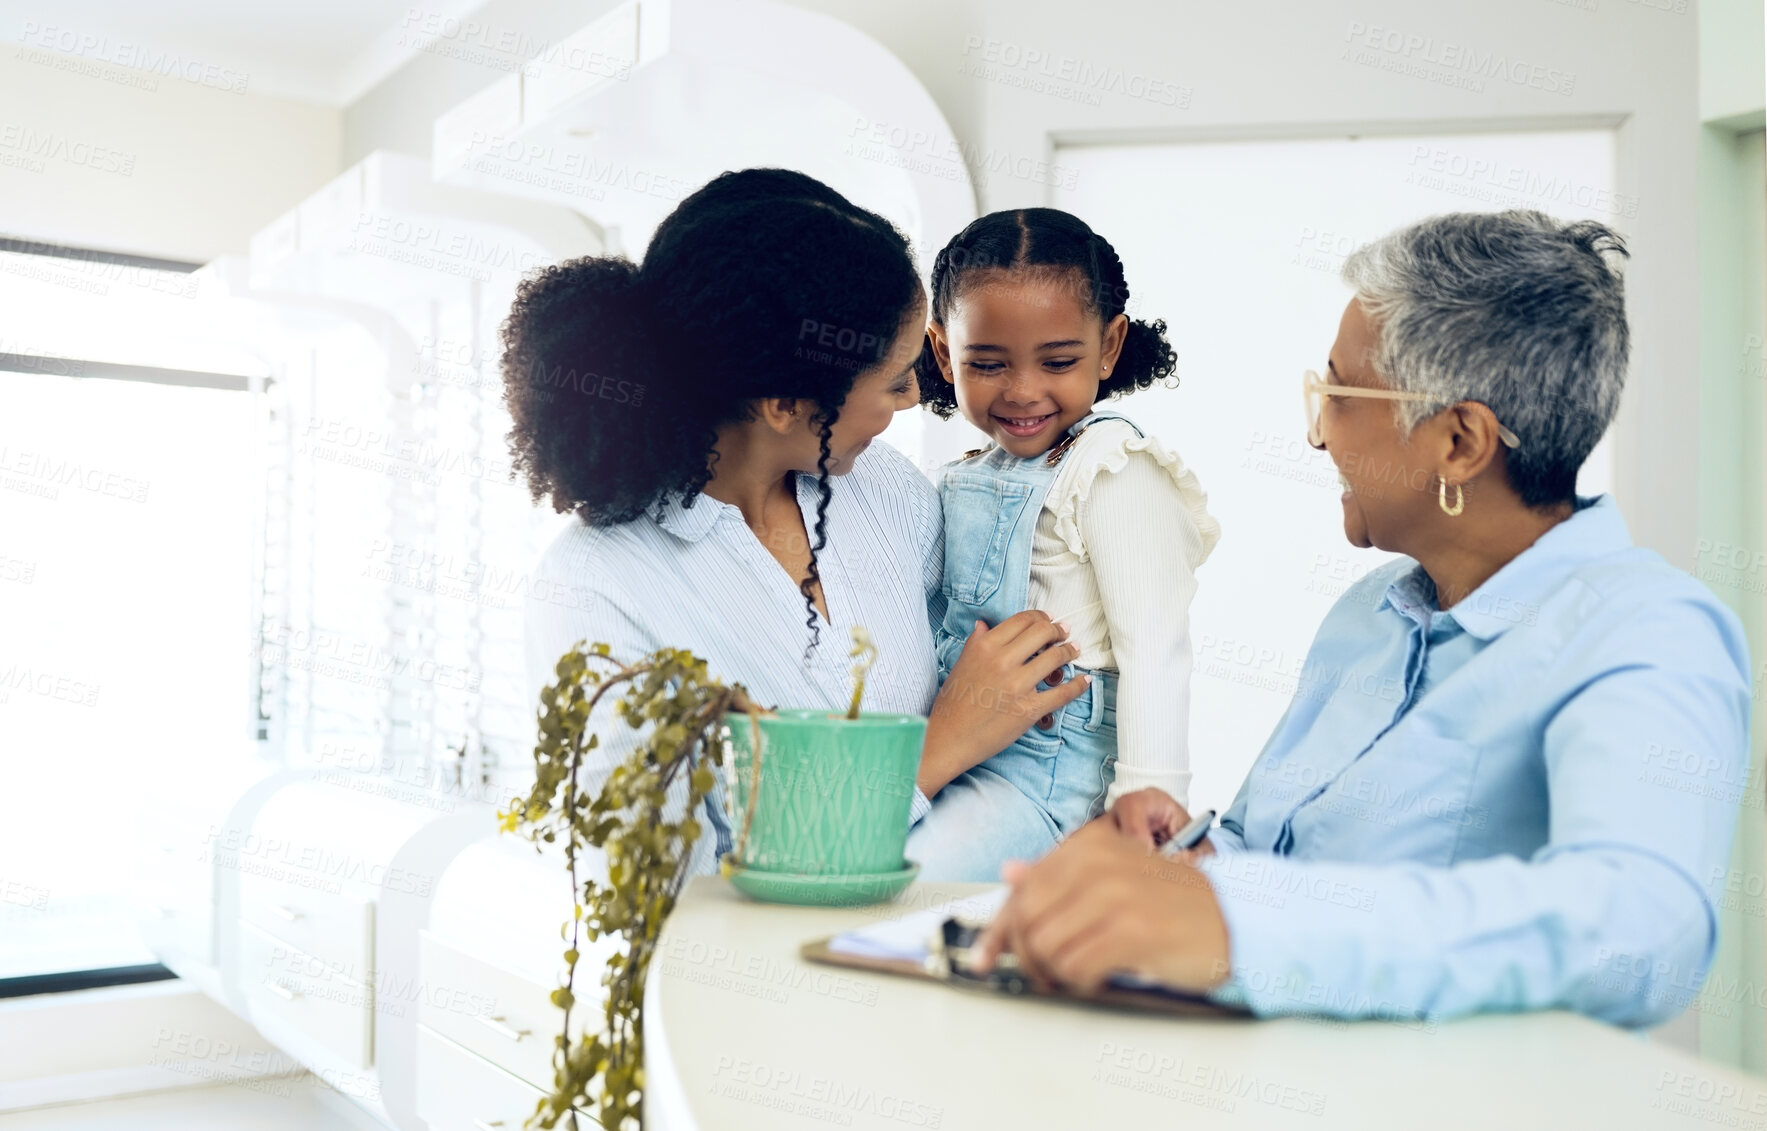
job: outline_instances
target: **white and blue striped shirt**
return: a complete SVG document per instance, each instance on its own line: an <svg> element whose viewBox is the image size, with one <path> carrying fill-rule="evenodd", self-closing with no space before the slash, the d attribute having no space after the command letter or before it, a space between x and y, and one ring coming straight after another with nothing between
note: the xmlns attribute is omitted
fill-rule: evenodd
<svg viewBox="0 0 1767 1131"><path fill-rule="evenodd" d="M556 660L578 642L608 643L615 658L630 661L665 647L686 649L706 661L712 678L743 684L756 701L768 706L845 709L851 695L850 628L861 624L870 631L880 654L867 679L864 710L926 715L938 686L931 625L942 618L942 523L936 490L906 457L880 440L863 452L847 475L830 479L826 546L817 558L831 623L822 623L819 645L806 665L804 653L810 639L806 603L796 583L745 523L739 508L699 494L688 508L669 502L652 516L605 528L574 522L544 551L526 602L526 663L531 703L553 679ZM583 785L593 789L633 750L636 732L599 710L601 743ZM818 494L815 476L799 475L798 500L813 545ZM694 845L694 873L715 871L714 839L709 828ZM685 781L679 781L675 812L685 797ZM713 803L724 804L722 782ZM927 803L916 795L917 816Z"/></svg>

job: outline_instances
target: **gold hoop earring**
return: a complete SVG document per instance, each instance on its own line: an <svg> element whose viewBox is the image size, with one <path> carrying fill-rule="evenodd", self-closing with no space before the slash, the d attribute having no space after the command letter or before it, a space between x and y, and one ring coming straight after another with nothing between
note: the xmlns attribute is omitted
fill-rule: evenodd
<svg viewBox="0 0 1767 1131"><path fill-rule="evenodd" d="M1446 493L1448 485L1444 477L1439 476L1439 504L1443 512L1451 517L1460 515L1464 508L1464 494L1461 485L1455 484L1456 496L1454 504L1450 506L1446 497Z"/></svg>

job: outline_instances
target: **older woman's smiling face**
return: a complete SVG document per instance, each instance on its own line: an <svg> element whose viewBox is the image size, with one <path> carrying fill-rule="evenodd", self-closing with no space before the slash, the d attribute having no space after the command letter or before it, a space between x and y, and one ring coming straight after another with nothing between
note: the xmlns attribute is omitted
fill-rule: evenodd
<svg viewBox="0 0 1767 1131"><path fill-rule="evenodd" d="M1426 458L1426 444L1405 443L1390 400L1368 397L1326 397L1320 409L1320 427L1325 447L1347 488L1342 496L1345 535L1353 545L1412 553L1407 544L1417 531L1428 527L1430 508L1435 507L1435 474ZM1345 309L1329 359L1326 381L1349 386L1388 388L1372 366L1378 343L1375 328L1358 301L1352 298Z"/></svg>

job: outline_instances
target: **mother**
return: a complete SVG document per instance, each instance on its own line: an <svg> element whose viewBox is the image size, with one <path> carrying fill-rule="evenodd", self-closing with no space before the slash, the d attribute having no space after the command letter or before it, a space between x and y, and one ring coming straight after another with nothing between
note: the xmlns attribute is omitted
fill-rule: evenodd
<svg viewBox="0 0 1767 1131"><path fill-rule="evenodd" d="M945 688L988 688L993 693L940 696L930 628L941 619L942 532L937 498L929 482L899 452L870 442L918 398L914 365L924 341L926 300L905 240L891 225L812 178L786 170L754 169L723 174L684 200L658 228L639 267L617 258L579 258L523 282L502 334L513 455L535 498L576 516L543 555L527 612L528 682L537 695L561 655L580 641L606 642L617 657L636 658L663 646L691 650L720 678L743 683L759 703L842 709L851 693L846 643L853 625L868 627L882 656L867 680L867 709L930 715L915 806L1084 690L1082 686L1037 687L1078 653L1044 614L1022 613L972 637ZM697 840L691 868L706 873L730 846L721 782L705 805L716 836ZM603 776L631 747L633 733L619 726L594 770Z"/></svg>
<svg viewBox="0 0 1767 1131"><path fill-rule="evenodd" d="M1114 970L1132 970L1265 1013L1318 1012L1348 1016L1447 1016L1480 1009L1569 1008L1621 1024L1651 1024L1681 1011L1701 985L1716 947L1716 906L1745 775L1750 686L1740 624L1700 583L1632 543L1613 499L1576 496L1576 473L1615 415L1628 354L1617 235L1593 222L1561 224L1537 212L1443 215L1396 233L1350 256L1343 275L1353 288L1323 380L1307 374L1310 438L1340 469L1347 539L1408 556L1372 572L1340 598L1317 632L1291 704L1199 859L1149 867L1145 852L1187 816L1158 790L1132 794L1034 867L1013 869L1014 892L983 944L991 955L1009 947L1037 976L1091 990Z"/></svg>

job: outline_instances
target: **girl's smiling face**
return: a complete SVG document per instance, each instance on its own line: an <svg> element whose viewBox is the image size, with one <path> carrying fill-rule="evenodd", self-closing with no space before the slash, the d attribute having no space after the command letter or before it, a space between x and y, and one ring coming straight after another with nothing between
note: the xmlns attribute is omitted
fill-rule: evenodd
<svg viewBox="0 0 1767 1131"><path fill-rule="evenodd" d="M955 399L965 418L1011 454L1025 459L1053 448L1071 426L1092 412L1100 382L1116 364L1127 330L1127 318L1119 313L1107 327L1085 303L1085 282L1077 271L1031 269L982 272L965 279L944 325L934 322L928 329L942 376L955 386Z"/></svg>

